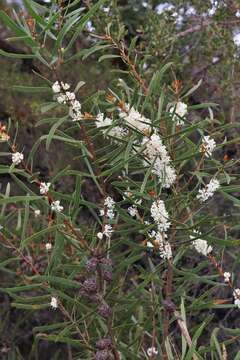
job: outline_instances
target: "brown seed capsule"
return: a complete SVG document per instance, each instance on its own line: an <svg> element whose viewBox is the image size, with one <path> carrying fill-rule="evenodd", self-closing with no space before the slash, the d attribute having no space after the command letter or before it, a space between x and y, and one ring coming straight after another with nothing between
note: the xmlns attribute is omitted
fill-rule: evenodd
<svg viewBox="0 0 240 360"><path fill-rule="evenodd" d="M83 284L83 288L87 293L91 293L96 292L97 288L97 282L95 277L91 277L91 278L85 280Z"/></svg>
<svg viewBox="0 0 240 360"><path fill-rule="evenodd" d="M100 350L96 352L95 357L96 360L107 360L109 357L109 352L106 350Z"/></svg>
<svg viewBox="0 0 240 360"><path fill-rule="evenodd" d="M97 341L96 346L98 349L103 350L111 346L111 339L109 338L102 338L104 339L99 339L101 340Z"/></svg>
<svg viewBox="0 0 240 360"><path fill-rule="evenodd" d="M99 306L98 311L101 316L105 318L107 318L111 315L111 311L110 307L106 304L103 304Z"/></svg>
<svg viewBox="0 0 240 360"><path fill-rule="evenodd" d="M102 264L109 266L113 266L113 261L110 259L106 258L102 258L101 261Z"/></svg>
<svg viewBox="0 0 240 360"><path fill-rule="evenodd" d="M104 280L109 281L111 281L113 277L113 276L112 272L107 270L103 270L103 276Z"/></svg>
<svg viewBox="0 0 240 360"><path fill-rule="evenodd" d="M96 257L92 257L94 258L89 259L86 264L86 269L88 272L92 272L96 271L97 266L98 262L98 259Z"/></svg>

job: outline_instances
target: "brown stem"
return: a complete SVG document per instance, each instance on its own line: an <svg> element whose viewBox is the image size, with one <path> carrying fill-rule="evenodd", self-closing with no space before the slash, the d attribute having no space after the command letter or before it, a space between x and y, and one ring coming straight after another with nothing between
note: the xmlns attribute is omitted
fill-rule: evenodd
<svg viewBox="0 0 240 360"><path fill-rule="evenodd" d="M109 35L106 35L105 38L106 40L110 41L119 52L122 59L129 67L130 69L130 71L135 79L136 79L140 86L143 90L145 95L147 95L148 91L148 87L145 82L144 80L138 72L136 68L136 67L135 63L132 62L128 54L127 53L127 49L126 49L124 44L123 43L119 44Z"/></svg>
<svg viewBox="0 0 240 360"><path fill-rule="evenodd" d="M169 325L170 315L168 310L165 306L164 308L163 313L163 347L164 351L163 354L163 358L164 360L168 360L166 345L165 344L167 340L169 333ZM171 258L169 261L168 259L167 274L167 278L165 288L165 300L167 303L171 301L172 290L173 272L173 268Z"/></svg>
<svg viewBox="0 0 240 360"><path fill-rule="evenodd" d="M116 345L113 332L112 328L112 324L113 318L112 320L112 315L111 315L108 320L107 327L108 325L108 333L111 339L112 345L112 351L114 358L114 360L120 360L120 356L118 351Z"/></svg>

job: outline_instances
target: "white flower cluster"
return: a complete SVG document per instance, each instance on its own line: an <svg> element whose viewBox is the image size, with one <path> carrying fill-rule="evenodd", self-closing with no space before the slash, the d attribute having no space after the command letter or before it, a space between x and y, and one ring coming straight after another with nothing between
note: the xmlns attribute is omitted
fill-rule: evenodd
<svg viewBox="0 0 240 360"><path fill-rule="evenodd" d="M239 308L240 308L240 289L238 288L237 288L233 290L234 302L235 305Z"/></svg>
<svg viewBox="0 0 240 360"><path fill-rule="evenodd" d="M105 224L104 228L103 233L107 238L110 238L113 232L113 230L112 225L108 224Z"/></svg>
<svg viewBox="0 0 240 360"><path fill-rule="evenodd" d="M131 109L129 104L125 104L124 109L120 108L119 109L119 117L125 121L129 126L140 131L141 132L145 133L149 133L151 130L151 121L143 115L141 114L133 107L131 107Z"/></svg>
<svg viewBox="0 0 240 360"><path fill-rule="evenodd" d="M47 194L51 185L51 184L50 182L46 183L45 182L41 182L40 185L40 194L44 195Z"/></svg>
<svg viewBox="0 0 240 360"><path fill-rule="evenodd" d="M51 210L55 212L62 212L63 210L63 206L60 205L60 201L58 200L56 200L52 202L51 205Z"/></svg>
<svg viewBox="0 0 240 360"><path fill-rule="evenodd" d="M216 179L211 179L209 183L203 189L199 189L199 191L197 195L197 200L198 198L200 202L204 202L214 195L214 194L216 191L220 186L220 184L218 180Z"/></svg>
<svg viewBox="0 0 240 360"><path fill-rule="evenodd" d="M65 91L70 89L70 85L67 83L62 83L64 82L59 83L57 80L52 86L52 89L55 94L61 93L64 90Z"/></svg>
<svg viewBox="0 0 240 360"><path fill-rule="evenodd" d="M143 163L149 165L149 161L152 166L152 172L158 176L164 188L168 188L175 182L176 178L176 174L175 170L171 164L171 160L169 156L166 148L158 134L155 133L151 135L150 139L146 137L143 138L142 145L145 146L143 153L145 158Z"/></svg>
<svg viewBox="0 0 240 360"><path fill-rule="evenodd" d="M12 161L13 165L17 165L21 163L23 161L24 157L24 155L22 153L18 152L14 152L12 155Z"/></svg>
<svg viewBox="0 0 240 360"><path fill-rule="evenodd" d="M151 357L158 355L158 351L155 347L151 347L147 349L147 354L150 358Z"/></svg>
<svg viewBox="0 0 240 360"><path fill-rule="evenodd" d="M98 115L96 117L96 124L97 128L107 127L111 125L112 125L112 119L108 117L104 117L104 114L102 113L98 113Z"/></svg>
<svg viewBox="0 0 240 360"><path fill-rule="evenodd" d="M233 30L233 41L236 46L238 49L239 51L240 43L240 35L239 28L237 28L237 30L236 28L234 32Z"/></svg>
<svg viewBox="0 0 240 360"><path fill-rule="evenodd" d="M176 104L169 109L170 114L173 114L172 120L176 122L176 124L180 126L180 125L184 125L184 121L182 119L187 113L187 104L184 103L180 101L179 100Z"/></svg>
<svg viewBox="0 0 240 360"><path fill-rule="evenodd" d="M130 216L134 217L138 215L138 210L136 205L131 205L133 206L128 207L128 212L130 215Z"/></svg>
<svg viewBox="0 0 240 360"><path fill-rule="evenodd" d="M151 215L157 225L159 231L161 232L165 232L170 228L171 224L171 223L169 220L169 215L166 209L164 202L161 200L158 200L154 201L151 207Z"/></svg>
<svg viewBox="0 0 240 360"><path fill-rule="evenodd" d="M164 260L168 260L172 258L172 251L171 246L169 242L165 240L166 241L161 242L159 245L159 249L160 255Z"/></svg>
<svg viewBox="0 0 240 360"><path fill-rule="evenodd" d="M147 248L152 249L150 248L154 248L154 246L151 241L147 241Z"/></svg>
<svg viewBox="0 0 240 360"><path fill-rule="evenodd" d="M155 222L157 226L158 230L157 232L153 230L152 232L148 234L150 238L154 238L155 239L154 243L158 246L160 255L163 259L171 259L172 257L172 252L170 243L166 240L167 236L166 232L169 228L171 226L171 222L167 219L169 219L169 215L162 200L156 200L158 201L154 201L151 207L151 215ZM147 246L149 247L153 247L152 243L148 241Z"/></svg>
<svg viewBox="0 0 240 360"><path fill-rule="evenodd" d="M159 253L161 257L162 258L166 260L167 259L168 260L172 258L172 250L170 244L166 239L167 237L166 233L164 233L157 231L157 232L153 230L148 235L153 241L156 246L158 246ZM148 241L147 243L147 247L149 248L153 248L154 247L152 243L153 242Z"/></svg>
<svg viewBox="0 0 240 360"><path fill-rule="evenodd" d="M74 92L66 91L70 89L70 85L66 83L61 82L61 84L57 80L52 86L53 93L56 94L56 99L59 104L67 104L69 107L69 115L72 119L72 121L78 121L82 119L81 106L80 102L77 100Z"/></svg>
<svg viewBox="0 0 240 360"><path fill-rule="evenodd" d="M48 243L45 244L46 251L51 251L52 247L52 244L48 242Z"/></svg>
<svg viewBox="0 0 240 360"><path fill-rule="evenodd" d="M104 201L104 209L101 209L100 212L100 216L106 216L109 220L113 220L115 216L114 209L115 211L115 202L112 197L108 196ZM99 232L97 235L97 237L101 240L103 237L104 234L107 238L110 238L113 232L113 229L111 224L105 224L103 230L103 232Z"/></svg>
<svg viewBox="0 0 240 360"><path fill-rule="evenodd" d="M39 217L41 215L41 211L39 209L35 209L37 210L34 210L34 214L35 218Z"/></svg>
<svg viewBox="0 0 240 360"><path fill-rule="evenodd" d="M200 152L204 153L206 157L210 157L212 154L212 153L216 146L216 143L214 139L210 138L210 136L204 136L202 142L202 143L200 147Z"/></svg>
<svg viewBox="0 0 240 360"><path fill-rule="evenodd" d="M51 297L50 307L51 306L55 311L58 307L58 302L56 297Z"/></svg>
<svg viewBox="0 0 240 360"><path fill-rule="evenodd" d="M95 123L97 128L100 128L103 134L108 134L106 135L120 139L121 139L128 135L128 130L123 127L119 126L113 126L113 127L109 129L107 128L113 125L113 121L112 119L108 117L104 117L104 115L103 113L99 113L96 118L96 122Z"/></svg>
<svg viewBox="0 0 240 360"><path fill-rule="evenodd" d="M231 273L229 272L224 272L223 277L224 275L224 280L227 284L231 279Z"/></svg>
<svg viewBox="0 0 240 360"><path fill-rule="evenodd" d="M213 251L212 246L208 245L207 241L199 238L195 238L198 236L201 236L201 233L196 231L195 232L195 236L190 236L191 239L196 239L192 241L192 244L196 251L201 254L205 256L206 256Z"/></svg>
<svg viewBox="0 0 240 360"><path fill-rule="evenodd" d="M49 193L49 187L50 189L51 183L49 182L40 182L39 189L41 195L47 195L48 191ZM58 200L54 200L56 201L52 201L50 207L51 205L51 210L55 212L62 212L63 210L63 206L60 205L60 201ZM38 217L40 214L40 209L39 211L38 209L34 211L35 217ZM48 251L47 247L47 243L46 246L46 248Z"/></svg>
<svg viewBox="0 0 240 360"><path fill-rule="evenodd" d="M115 215L114 213L115 203L115 202L112 197L108 196L104 201L104 204L105 210L103 209L100 210L100 215L102 216L106 215L110 220L113 220Z"/></svg>

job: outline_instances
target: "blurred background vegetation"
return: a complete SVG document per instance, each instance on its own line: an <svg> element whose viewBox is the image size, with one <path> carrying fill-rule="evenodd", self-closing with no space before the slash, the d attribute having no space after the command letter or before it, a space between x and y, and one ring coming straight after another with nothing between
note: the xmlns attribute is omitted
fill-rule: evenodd
<svg viewBox="0 0 240 360"><path fill-rule="evenodd" d="M169 84L176 79L181 81L184 88L188 89L202 81L202 85L189 98L189 105L195 105L204 102L210 102L219 104L213 109L215 118L220 121L235 125L224 133L228 140L234 139L239 136L240 104L239 100L240 90L240 1L234 0L219 1L207 0L174 0L170 1L150 0L113 0L88 22L86 29L77 40L73 55L82 49L90 47L94 40L88 33L103 35L107 26L112 23L122 27L122 33L127 45L133 45L141 65L140 71L146 80L151 79L154 72L168 62L173 62L171 75L164 80ZM19 123L19 142L27 152L44 131L35 125L41 119L40 106L44 99L44 95L34 94L29 95L15 91L12 86L37 84L36 72L49 77L42 65L36 61L1 57L0 62L0 122L5 123L10 117L13 123ZM6 294L1 294L0 359L28 359L31 353L32 337L31 328L39 325L50 315L43 313L20 312L16 309L11 309L9 300ZM81 79L88 84L80 91L82 97L109 87L116 86L116 73L124 79L125 64L119 59L98 63L94 54L84 61L77 58L69 67L67 63L61 68L62 79L74 84ZM39 170L48 176L57 173L63 166L63 161L67 164L73 162L71 153L64 154L60 144L53 144L50 153L45 150L39 153L37 161ZM224 327L240 328L240 321L234 310L215 310L214 320L211 328L204 335L209 336L213 328ZM28 53L29 49L14 40L6 27L0 23L0 49L12 53ZM63 359L67 358L68 348L44 342L39 345L39 360L54 359L63 351ZM29 22L30 14L22 1L8 1L0 0L0 8L14 18L14 10ZM235 226L237 238L239 235L239 213L226 202L223 209L219 198L219 205L212 211L222 215L223 210L228 215L225 226L229 226L229 221ZM222 148L220 155L223 159L239 159L240 147L237 143ZM192 113L190 121L194 122L207 115L205 110ZM81 6L84 13L95 1L85 0L75 6ZM239 263L238 252L228 255L228 261ZM8 273L1 273L2 285L7 286L9 281ZM1 177L0 185L3 190L10 178L6 175ZM233 353L240 347L238 332L232 349ZM72 184L63 183L58 185L64 191ZM52 5L53 2L40 0L39 5ZM240 269L236 267L233 272L240 278ZM233 172L240 173L237 165ZM194 266L194 258L188 261ZM225 335L224 330L221 334L223 340ZM28 320L32 322L31 327L28 326ZM229 360L234 359L229 352ZM200 291L197 287L192 291ZM191 319L193 325L195 319Z"/></svg>

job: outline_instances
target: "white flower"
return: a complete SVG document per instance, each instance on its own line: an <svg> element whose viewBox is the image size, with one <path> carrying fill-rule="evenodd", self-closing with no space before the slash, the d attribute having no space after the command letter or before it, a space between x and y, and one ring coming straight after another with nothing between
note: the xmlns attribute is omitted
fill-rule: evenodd
<svg viewBox="0 0 240 360"><path fill-rule="evenodd" d="M108 13L110 11L110 7L103 7L103 11L106 13Z"/></svg>
<svg viewBox="0 0 240 360"><path fill-rule="evenodd" d="M160 181L163 188L170 188L171 186L175 181L177 176L174 168L170 165L162 162L160 158L156 158L156 159L153 166L152 173L159 177L159 181Z"/></svg>
<svg viewBox="0 0 240 360"><path fill-rule="evenodd" d="M37 210L34 210L34 215L36 219L39 215L40 216L41 213L39 209L35 209Z"/></svg>
<svg viewBox="0 0 240 360"><path fill-rule="evenodd" d="M67 83L65 83L61 82L61 87L62 85L63 90L67 90L70 89L70 85Z"/></svg>
<svg viewBox="0 0 240 360"><path fill-rule="evenodd" d="M112 197L108 196L104 201L104 206L108 207L109 208L113 208L115 206L115 202Z"/></svg>
<svg viewBox="0 0 240 360"><path fill-rule="evenodd" d="M62 89L63 90L68 90L70 87L71 86L67 83L62 83L64 82L59 83L59 81L57 81L52 85L52 89L54 93L60 93Z"/></svg>
<svg viewBox="0 0 240 360"><path fill-rule="evenodd" d="M106 214L107 217L112 220L114 218L115 214L114 215L115 201L109 196L105 199L104 204L104 206L107 208L105 213L104 210L100 211L100 215L102 215Z"/></svg>
<svg viewBox="0 0 240 360"><path fill-rule="evenodd" d="M235 305L239 308L240 308L240 289L238 288L237 288L233 290L234 302Z"/></svg>
<svg viewBox="0 0 240 360"><path fill-rule="evenodd" d="M51 184L50 182L46 183L45 182L41 182L40 185L40 194L44 195L47 194L51 185Z"/></svg>
<svg viewBox="0 0 240 360"><path fill-rule="evenodd" d="M157 200L155 201L154 201L151 207L151 215L158 227L158 230L161 232L166 232L169 228L171 226L171 222L169 220L169 215L165 207L165 205L163 201L161 200Z"/></svg>
<svg viewBox="0 0 240 360"><path fill-rule="evenodd" d="M234 304L239 308L240 308L240 299L239 298L235 298L234 300Z"/></svg>
<svg viewBox="0 0 240 360"><path fill-rule="evenodd" d="M219 57L213 57L212 59L212 63L215 64L220 60Z"/></svg>
<svg viewBox="0 0 240 360"><path fill-rule="evenodd" d="M206 256L210 253L211 253L213 249L212 246L208 245L207 241L199 238L196 239L197 238L196 237L201 235L201 233L195 231L196 236L190 236L190 239L194 239L192 242L192 244L196 251L201 254L205 256Z"/></svg>
<svg viewBox="0 0 240 360"><path fill-rule="evenodd" d="M184 121L182 119L187 113L187 105L184 103L180 101L178 101L175 105L170 108L169 112L174 115L172 116L173 121L176 121L176 124L179 125L184 125Z"/></svg>
<svg viewBox="0 0 240 360"><path fill-rule="evenodd" d="M71 101L69 109L69 115L72 119L73 121L77 121L81 120L83 116L81 112L81 105L79 101L75 99Z"/></svg>
<svg viewBox="0 0 240 360"><path fill-rule="evenodd" d="M136 206L134 205L128 208L128 213L131 214L129 215L133 217L137 216L138 212L138 210Z"/></svg>
<svg viewBox="0 0 240 360"><path fill-rule="evenodd" d="M12 154L12 162L14 165L18 165L19 164L23 161L24 157L24 155L23 154L19 152L16 152Z"/></svg>
<svg viewBox="0 0 240 360"><path fill-rule="evenodd" d="M99 216L104 216L105 212L104 213L104 209L100 209L99 214L101 215Z"/></svg>
<svg viewBox="0 0 240 360"><path fill-rule="evenodd" d="M186 12L185 13L186 16L195 16L197 14L197 10L192 6L189 6Z"/></svg>
<svg viewBox="0 0 240 360"><path fill-rule="evenodd" d="M158 246L160 257L164 259L164 260L168 260L172 258L172 251L170 243L167 241L166 240L167 235L165 233L161 232L155 232L154 230L148 234L150 237L151 238L155 238L155 240L154 242L157 247L158 244Z"/></svg>
<svg viewBox="0 0 240 360"><path fill-rule="evenodd" d="M147 354L150 358L151 357L158 355L158 351L155 347L151 347L147 349Z"/></svg>
<svg viewBox="0 0 240 360"><path fill-rule="evenodd" d="M98 239L102 240L103 237L103 233L102 232L98 232L97 235Z"/></svg>
<svg viewBox="0 0 240 360"><path fill-rule="evenodd" d="M113 232L112 226L108 224L107 223L104 227L104 229L103 233L106 237L110 238Z"/></svg>
<svg viewBox="0 0 240 360"><path fill-rule="evenodd" d="M147 248L154 248L154 245L151 243L153 242L147 241Z"/></svg>
<svg viewBox="0 0 240 360"><path fill-rule="evenodd" d="M144 157L144 164L149 166L149 162L152 166L152 172L159 177L162 187L168 188L175 182L176 178L176 174L175 170L171 164L171 160L169 156L165 144L164 146L161 139L158 134L155 133L151 135L150 139L146 137L143 138L142 144L144 147L143 153Z"/></svg>
<svg viewBox="0 0 240 360"><path fill-rule="evenodd" d="M150 119L146 118L145 116L141 114L133 107L131 107L131 109L129 104L125 104L125 111L122 110L124 109L119 108L119 117L125 121L129 126L138 130L141 132L150 132L151 128L150 123L151 125L151 123Z"/></svg>
<svg viewBox="0 0 240 360"><path fill-rule="evenodd" d="M200 152L204 153L206 157L210 157L212 154L212 153L216 146L216 143L214 139L210 138L210 136L204 136L202 142L202 143L200 147Z"/></svg>
<svg viewBox="0 0 240 360"><path fill-rule="evenodd" d="M236 14L235 12L235 16L239 18L240 16L240 10L237 10Z"/></svg>
<svg viewBox="0 0 240 360"><path fill-rule="evenodd" d="M220 184L218 180L216 179L211 179L211 180L203 189L199 189L199 192L197 196L197 199L199 199L199 201L204 202L209 198L213 196L215 191L220 187Z"/></svg>
<svg viewBox="0 0 240 360"><path fill-rule="evenodd" d="M144 155L145 155L150 159L155 158L153 157L158 156L161 158L162 162L167 163L170 161L170 157L169 156L165 145L163 145L162 141L159 135L155 133L151 135L150 139L146 137L143 138L142 145L146 145L145 149L144 150Z"/></svg>
<svg viewBox="0 0 240 360"><path fill-rule="evenodd" d="M60 85L58 81L57 81L52 85L52 89L54 93L60 93L61 89Z"/></svg>
<svg viewBox="0 0 240 360"><path fill-rule="evenodd" d="M58 307L58 302L56 297L51 297L50 307L51 306L55 311Z"/></svg>
<svg viewBox="0 0 240 360"><path fill-rule="evenodd" d="M223 276L224 274L224 281L228 283L230 281L231 277L231 273L229 272L224 272Z"/></svg>
<svg viewBox="0 0 240 360"><path fill-rule="evenodd" d="M82 119L83 117L83 115L81 111L80 110L76 110L72 107L70 107L69 110L69 115L72 119L72 121L78 121Z"/></svg>
<svg viewBox="0 0 240 360"><path fill-rule="evenodd" d="M117 138L118 139L122 139L127 136L128 136L129 132L128 129L126 129L120 126L115 126L111 128L111 129L107 131L107 135L113 137Z"/></svg>
<svg viewBox="0 0 240 360"><path fill-rule="evenodd" d="M108 129L101 129L102 133L115 138L120 139L121 139L128 135L128 129L126 129L120 126L113 126L112 128ZM95 123L98 129L99 128L108 127L114 124L112 119L108 117L104 117L104 115L103 113L99 113L96 117L96 119Z"/></svg>
<svg viewBox="0 0 240 360"><path fill-rule="evenodd" d="M63 208L64 207L60 205L60 201L59 200L55 200L57 201L53 201L51 204L51 207L52 211L61 212L62 212Z"/></svg>
<svg viewBox="0 0 240 360"><path fill-rule="evenodd" d="M68 91L67 90L66 95L67 100L71 101L75 100L75 96L76 97L74 92L70 92Z"/></svg>
<svg viewBox="0 0 240 360"><path fill-rule="evenodd" d="M77 100L76 99L71 101L71 105L72 109L73 109L77 111L81 110L81 103Z"/></svg>
<svg viewBox="0 0 240 360"><path fill-rule="evenodd" d="M50 243L46 243L45 246L46 250L49 251L52 249L52 244Z"/></svg>
<svg viewBox="0 0 240 360"><path fill-rule="evenodd" d="M115 216L115 214L113 210L114 209L107 209L106 214L106 215L109 219L113 220Z"/></svg>
<svg viewBox="0 0 240 360"><path fill-rule="evenodd" d="M240 34L239 29L236 29L233 34L233 41L237 47L240 47Z"/></svg>
<svg viewBox="0 0 240 360"><path fill-rule="evenodd" d="M161 245L160 243L159 249L160 255L163 259L168 260L170 260L172 257L172 251L170 243L168 241L164 241Z"/></svg>
<svg viewBox="0 0 240 360"><path fill-rule="evenodd" d="M99 113L96 117L96 121L95 123L97 127L97 128L106 127L112 125L112 119L111 119L107 117L104 118L104 114L103 113Z"/></svg>
<svg viewBox="0 0 240 360"><path fill-rule="evenodd" d="M87 21L86 26L87 31L92 32L94 32L96 30L91 21Z"/></svg>
<svg viewBox="0 0 240 360"><path fill-rule="evenodd" d="M62 94L60 94L57 98L57 102L60 104L66 104L67 100L67 99L66 95Z"/></svg>
<svg viewBox="0 0 240 360"><path fill-rule="evenodd" d="M165 12L166 11L170 11L174 9L176 7L170 3L166 2L163 3L160 3L160 4L156 6L155 10L157 14L161 14Z"/></svg>
<svg viewBox="0 0 240 360"><path fill-rule="evenodd" d="M164 146L161 139L158 134L155 133L151 135L150 140L148 137L143 138L142 145L146 147L143 149L144 160L144 164L149 166L149 162L152 166L152 172L159 177L163 187L168 188L172 185L176 178L176 174L174 168L170 164L171 160L169 156L165 144Z"/></svg>

